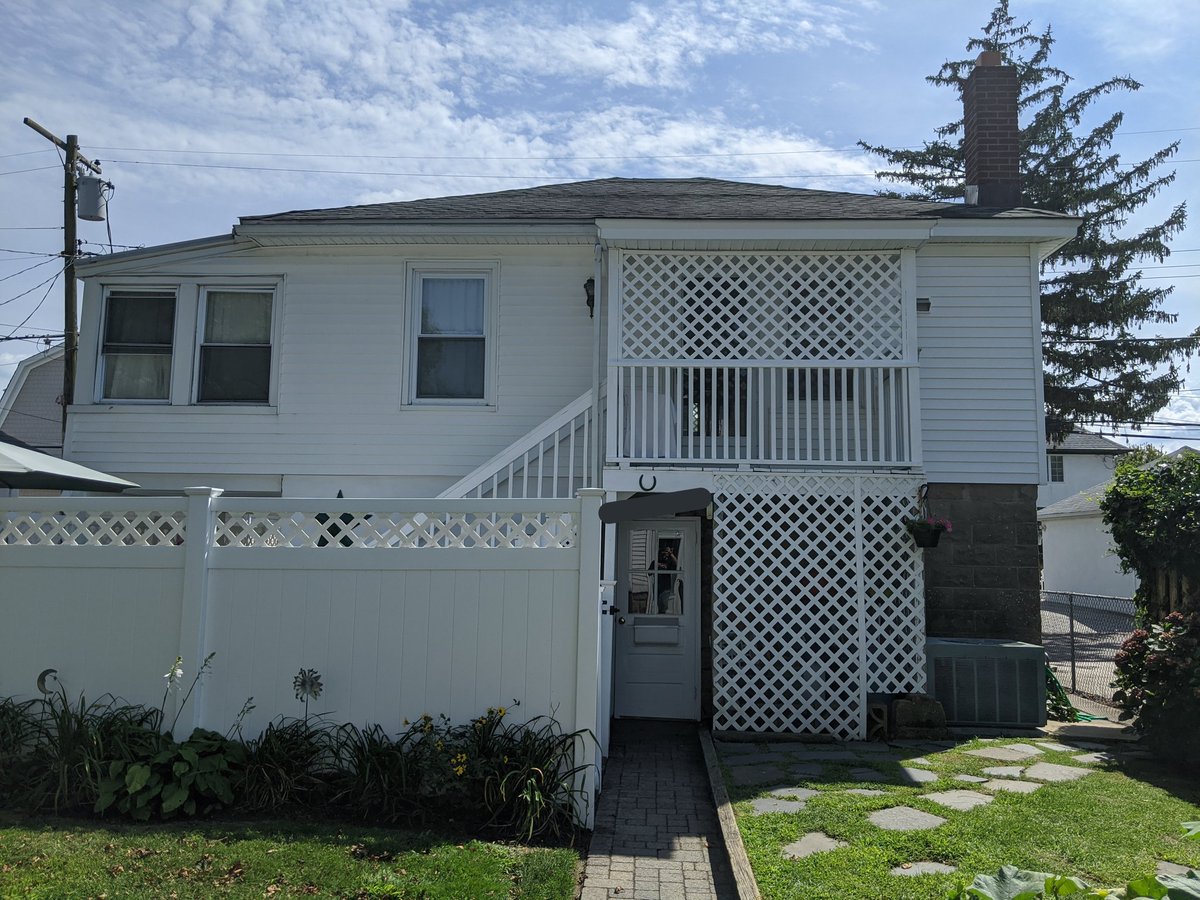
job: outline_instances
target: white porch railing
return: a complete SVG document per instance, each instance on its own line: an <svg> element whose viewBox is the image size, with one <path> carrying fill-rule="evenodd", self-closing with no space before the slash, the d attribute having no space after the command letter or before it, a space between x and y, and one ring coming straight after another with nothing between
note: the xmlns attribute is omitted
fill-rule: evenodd
<svg viewBox="0 0 1200 900"><path fill-rule="evenodd" d="M473 498L510 499L573 498L578 490L593 486L592 457L594 437L591 418L592 394L589 390L440 494L441 499Z"/></svg>
<svg viewBox="0 0 1200 900"><path fill-rule="evenodd" d="M719 361L700 363L652 360L624 362L609 369L616 406L608 439L608 463L732 464L873 465L905 466L914 464L911 431L913 397L910 366L864 362L815 363L804 365L780 361Z"/></svg>

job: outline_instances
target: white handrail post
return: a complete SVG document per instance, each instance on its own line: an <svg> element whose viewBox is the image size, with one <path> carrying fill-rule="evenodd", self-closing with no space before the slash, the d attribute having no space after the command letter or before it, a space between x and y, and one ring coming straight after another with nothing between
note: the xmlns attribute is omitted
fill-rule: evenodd
<svg viewBox="0 0 1200 900"><path fill-rule="evenodd" d="M579 490L578 546L579 550L579 577L577 639L576 707L575 730L588 733L577 741L578 764L585 766L581 776L584 807L577 810L584 827L592 829L595 817L595 802L598 790L597 775L599 771L600 695L601 537L603 527L598 513L606 492L596 487Z"/></svg>
<svg viewBox="0 0 1200 900"><path fill-rule="evenodd" d="M172 718L178 710L178 704L191 680L198 672L207 654L208 579L215 515L212 503L224 493L222 488L190 487L183 490L187 499L184 565L178 654L183 660L185 674L177 692L172 695ZM190 731L202 724L204 685L199 681L191 697Z"/></svg>

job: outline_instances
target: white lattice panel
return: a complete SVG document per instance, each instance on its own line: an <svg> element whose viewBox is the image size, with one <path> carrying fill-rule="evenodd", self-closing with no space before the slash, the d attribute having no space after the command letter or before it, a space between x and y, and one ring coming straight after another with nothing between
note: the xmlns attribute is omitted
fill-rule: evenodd
<svg viewBox="0 0 1200 900"><path fill-rule="evenodd" d="M185 513L181 511L170 512L105 510L88 510L26 511L8 510L0 511L0 544L18 546L115 546L148 547L182 545L185 538ZM53 501L46 499L47 506Z"/></svg>
<svg viewBox="0 0 1200 900"><path fill-rule="evenodd" d="M235 510L226 505L217 515L213 538L214 546L257 548L308 548L329 547L422 549L429 548L484 549L564 549L574 547L577 537L576 516L568 512L532 512L484 513L439 511L394 513L380 512L344 512L331 514L322 512L270 513L251 509Z"/></svg>
<svg viewBox="0 0 1200 900"><path fill-rule="evenodd" d="M899 253L824 254L664 253L623 253L622 258L620 353L625 359L903 360L906 348Z"/></svg>
<svg viewBox="0 0 1200 900"><path fill-rule="evenodd" d="M843 737L865 736L865 702L868 691L913 690L923 685L923 594L919 555L903 528L902 519L914 510L917 479L885 476L803 476L745 474L716 477L714 524L714 616L713 633L715 728L759 732L827 732Z"/></svg>

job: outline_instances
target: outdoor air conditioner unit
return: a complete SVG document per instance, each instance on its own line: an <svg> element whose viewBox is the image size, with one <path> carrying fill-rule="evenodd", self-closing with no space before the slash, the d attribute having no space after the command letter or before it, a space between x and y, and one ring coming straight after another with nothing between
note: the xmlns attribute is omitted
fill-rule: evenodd
<svg viewBox="0 0 1200 900"><path fill-rule="evenodd" d="M927 692L943 705L949 725L1014 726L1041 726L1046 724L1045 683L1045 656L1043 647L1027 643L999 640L955 638L928 638L926 642Z"/></svg>

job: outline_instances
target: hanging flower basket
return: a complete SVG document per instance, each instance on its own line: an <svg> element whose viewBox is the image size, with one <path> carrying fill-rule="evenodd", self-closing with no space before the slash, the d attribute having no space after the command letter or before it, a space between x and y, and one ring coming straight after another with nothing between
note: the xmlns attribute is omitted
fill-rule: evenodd
<svg viewBox="0 0 1200 900"><path fill-rule="evenodd" d="M927 517L909 519L905 520L905 527L913 537L917 546L923 548L929 548L937 546L942 533L952 531L952 526L950 520L938 518Z"/></svg>

